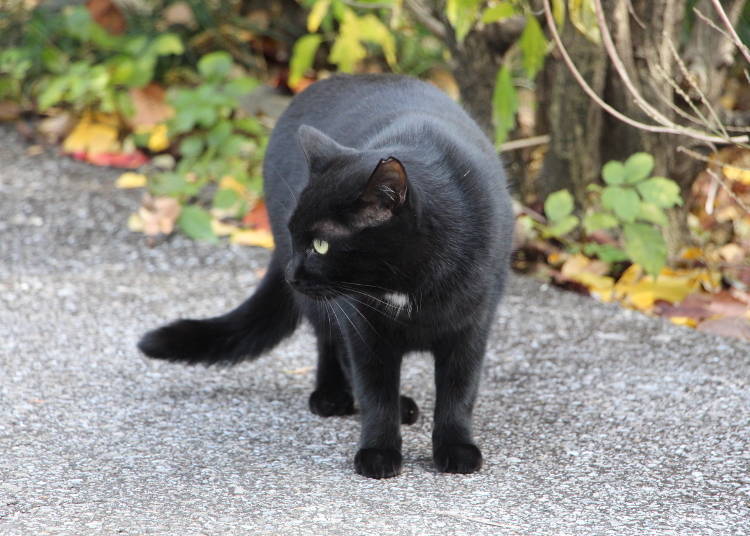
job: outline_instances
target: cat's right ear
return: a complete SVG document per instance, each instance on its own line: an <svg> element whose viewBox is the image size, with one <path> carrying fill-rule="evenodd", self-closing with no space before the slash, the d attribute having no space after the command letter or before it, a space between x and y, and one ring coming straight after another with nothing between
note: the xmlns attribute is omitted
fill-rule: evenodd
<svg viewBox="0 0 750 536"><path fill-rule="evenodd" d="M301 125L298 130L297 135L299 142L311 170L319 171L325 168L335 157L344 155L353 152L353 149L343 146L319 130L309 125Z"/></svg>

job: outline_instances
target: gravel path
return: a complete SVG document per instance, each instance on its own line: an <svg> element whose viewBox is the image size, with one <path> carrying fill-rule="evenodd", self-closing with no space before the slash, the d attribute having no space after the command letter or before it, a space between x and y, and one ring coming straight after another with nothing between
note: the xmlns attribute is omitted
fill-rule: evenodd
<svg viewBox="0 0 750 536"><path fill-rule="evenodd" d="M750 345L710 336L549 288L527 279L515 278L496 322L476 415L476 432L487 462L483 471L469 476L435 474L430 461L431 366L428 356L414 355L405 363L404 388L424 409L418 424L404 429L404 475L381 482L354 475L352 461L358 430L356 418L321 419L309 413L306 406L313 379L314 342L306 328L262 359L227 370L209 370L149 361L138 355L134 343L144 330L181 315L203 316L222 312L250 293L269 254L256 249L196 244L178 236L153 249L125 228L125 219L138 205L139 193L114 189L115 172L86 166L48 153L31 158L14 132L0 127L0 534L419 535L750 535Z"/></svg>

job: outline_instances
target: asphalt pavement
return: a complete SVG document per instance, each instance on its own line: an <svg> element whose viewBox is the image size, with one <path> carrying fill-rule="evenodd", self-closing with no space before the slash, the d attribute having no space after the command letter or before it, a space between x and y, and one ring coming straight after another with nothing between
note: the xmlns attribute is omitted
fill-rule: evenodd
<svg viewBox="0 0 750 536"><path fill-rule="evenodd" d="M322 419L309 413L306 400L313 384L314 340L306 327L258 361L223 370L195 368L147 360L134 347L142 331L180 316L210 316L224 311L251 293L270 254L260 249L194 243L178 235L153 248L125 226L128 215L138 207L141 193L114 188L117 172L75 162L48 151L32 157L12 128L0 127L0 535L208 534L287 535L749 535L750 527L750 344L703 334L515 276L499 312L489 348L475 419L476 436L486 458L482 472L468 476L437 474L432 467L430 438L433 391L430 356L414 354L405 361L403 388L423 409L417 424L404 428L404 473L395 479L377 481L355 475L352 464L358 433L357 417Z"/></svg>

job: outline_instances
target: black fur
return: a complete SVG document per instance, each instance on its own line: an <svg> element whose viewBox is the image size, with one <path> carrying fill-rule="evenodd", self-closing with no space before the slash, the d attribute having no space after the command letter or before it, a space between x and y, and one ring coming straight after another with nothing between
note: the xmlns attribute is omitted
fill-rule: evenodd
<svg viewBox="0 0 750 536"><path fill-rule="evenodd" d="M419 410L413 400L399 394L400 365L405 352L431 350L435 359L436 402L433 435L433 458L438 471L470 473L480 469L483 458L472 437L471 419L489 328L506 279L513 221L504 173L493 146L461 108L434 87L410 78L390 75L335 76L313 85L295 98L274 129L267 149L264 171L266 198L277 248L261 286L243 305L223 316L206 320L181 320L147 334L138 346L148 356L187 363L230 364L260 355L293 331L302 315L311 322L318 340L318 366L315 389L309 399L310 410L321 416L352 414L357 401L363 426L354 468L365 476L380 478L398 475L402 463L399 424L416 422Z"/></svg>

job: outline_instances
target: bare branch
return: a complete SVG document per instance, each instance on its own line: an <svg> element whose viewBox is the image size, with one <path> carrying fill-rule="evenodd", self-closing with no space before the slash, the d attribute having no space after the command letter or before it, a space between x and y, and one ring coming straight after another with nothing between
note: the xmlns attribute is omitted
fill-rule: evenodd
<svg viewBox="0 0 750 536"><path fill-rule="evenodd" d="M546 144L550 142L550 135L540 135L527 138L514 140L501 144L500 148L500 152L507 152L520 149Z"/></svg>
<svg viewBox="0 0 750 536"><path fill-rule="evenodd" d="M431 14L429 9L418 0L405 0L405 6L419 23L423 25L438 38L443 39L447 38L449 30L445 24Z"/></svg>
<svg viewBox="0 0 750 536"><path fill-rule="evenodd" d="M727 31L732 38L733 41L743 55L746 61L750 64L750 50L741 40L735 30L729 18L723 8L719 0L711 0L711 1Z"/></svg>
<svg viewBox="0 0 750 536"><path fill-rule="evenodd" d="M566 49L557 30L549 0L543 0L547 26L566 65L576 81L582 89L594 102L616 118L631 126L649 132L673 134L686 136L704 142L724 144L728 142L735 143L745 143L750 140L750 136L739 136L728 138L713 136L697 130L673 124L661 125L654 125L641 122L625 115L607 103L589 86L576 67Z"/></svg>

